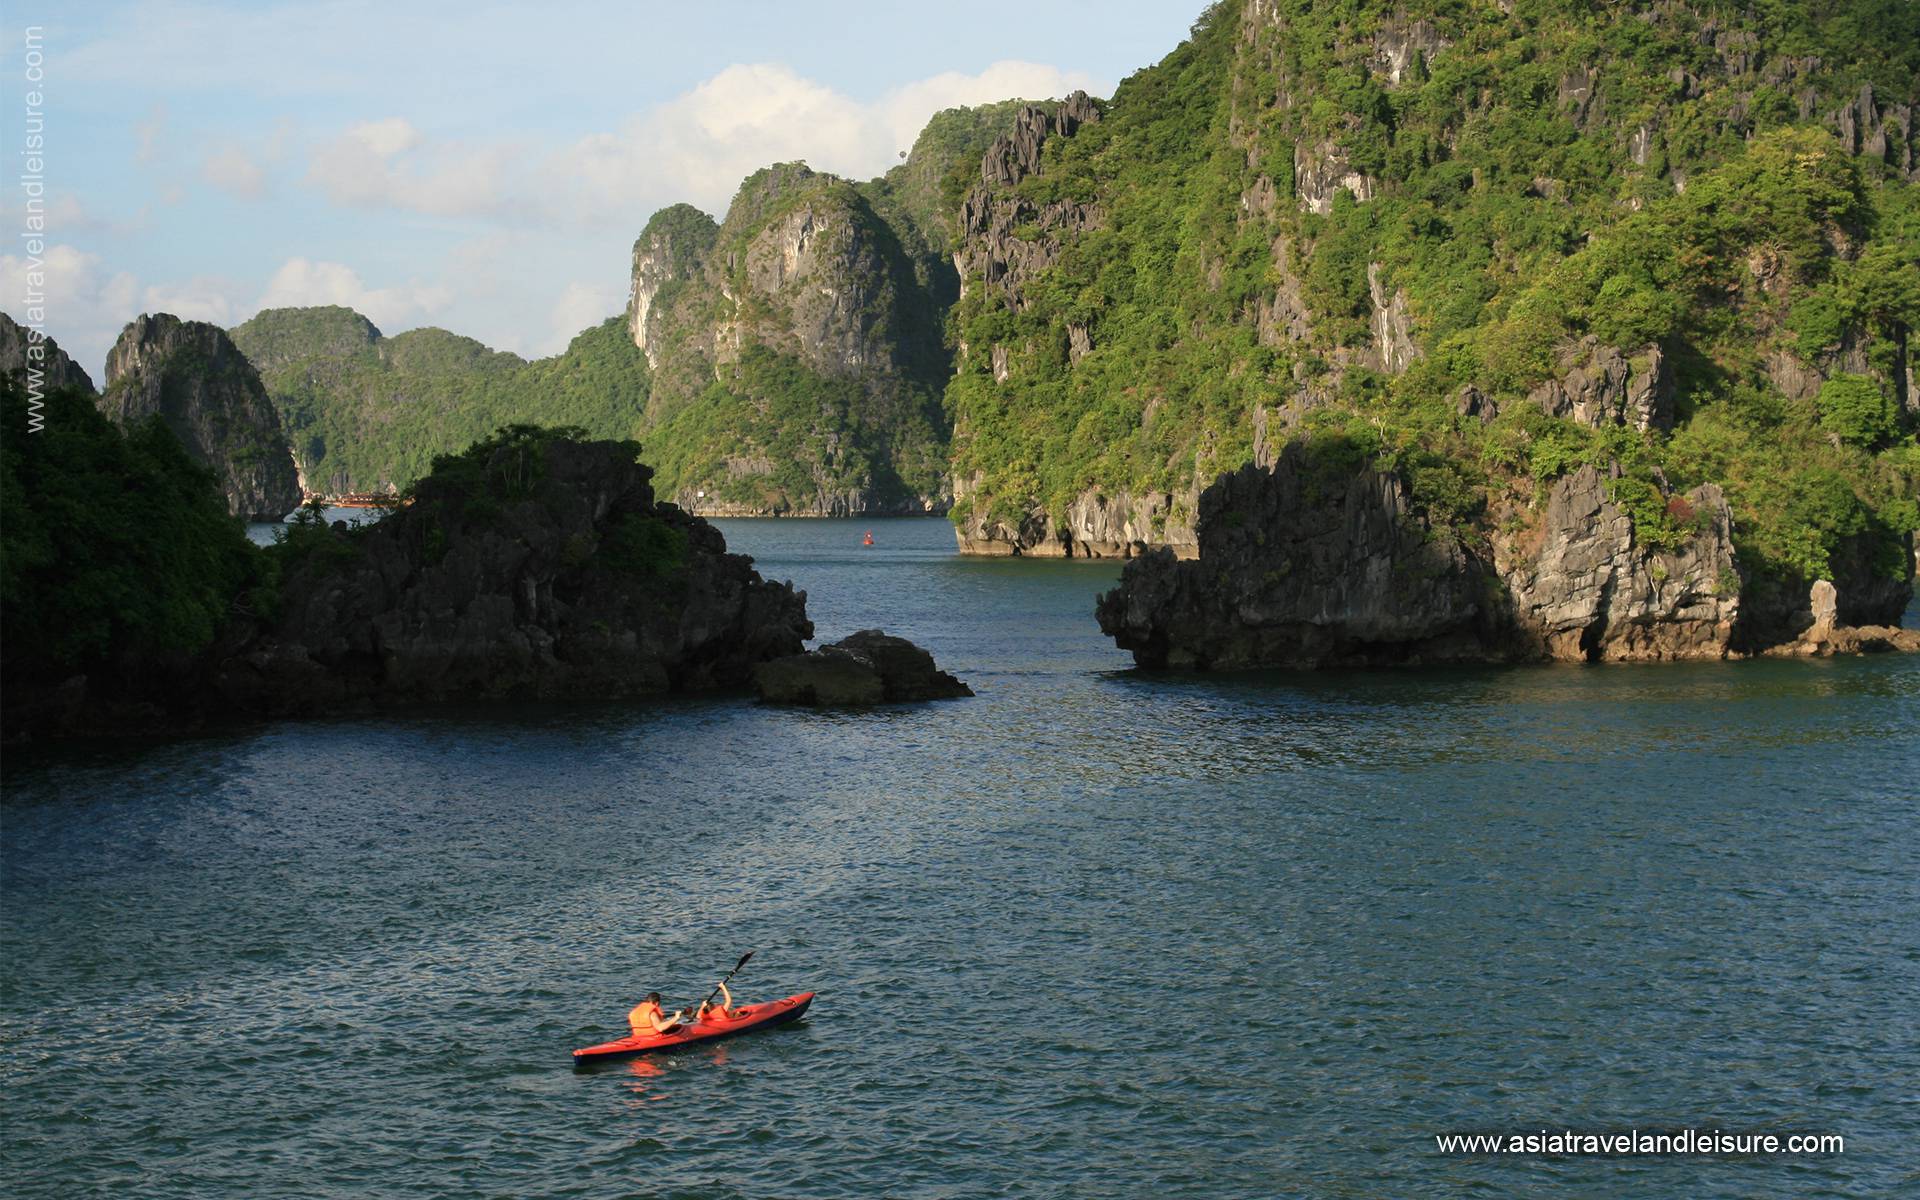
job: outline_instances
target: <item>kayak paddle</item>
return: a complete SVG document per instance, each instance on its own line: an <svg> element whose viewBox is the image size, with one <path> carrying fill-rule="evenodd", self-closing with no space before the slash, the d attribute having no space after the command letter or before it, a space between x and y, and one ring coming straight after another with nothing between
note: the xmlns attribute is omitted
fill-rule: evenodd
<svg viewBox="0 0 1920 1200"><path fill-rule="evenodd" d="M722 980L723 984L729 982L756 952L750 949L738 961L735 966ZM721 987L717 986L702 1003L709 1003L720 994Z"/></svg>

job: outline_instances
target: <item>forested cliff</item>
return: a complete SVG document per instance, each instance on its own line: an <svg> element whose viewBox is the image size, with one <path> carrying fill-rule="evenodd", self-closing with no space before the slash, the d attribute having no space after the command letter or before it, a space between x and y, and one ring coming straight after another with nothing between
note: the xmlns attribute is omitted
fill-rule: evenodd
<svg viewBox="0 0 1920 1200"><path fill-rule="evenodd" d="M960 287L951 252L958 201L983 150L1012 123L1021 101L938 112L900 163L881 177L856 184L794 162L770 166L744 180L723 222L687 204L670 205L648 220L633 248L627 313L581 333L563 354L530 362L442 329L424 328L386 337L359 313L340 307L266 310L230 332L259 371L281 413L308 489L331 494L400 488L425 472L436 456L457 451L501 425L518 422L577 426L597 436L643 438L661 491L700 513L816 514L945 512L947 504L947 431L941 396L952 369L943 323Z"/></svg>
<svg viewBox="0 0 1920 1200"><path fill-rule="evenodd" d="M1210 519L1219 562L1197 573L1144 564L1101 614L1110 631L1154 661L1307 662L1445 657L1700 657L1789 643L1815 626L1896 622L1911 593L1919 457L1908 339L1920 311L1920 226L1913 119L1920 40L1913 6L1646 4L1605 10L1567 3L1336 4L1251 0L1210 9L1181 48L1098 105L1080 99L1025 114L1019 135L991 148L962 210L965 293L953 318L960 368L948 391L960 541L978 553L1068 554L1203 553ZM1423 631L1371 611L1392 593L1396 612L1435 615ZM1390 531L1403 526L1452 551L1435 558ZM1281 449L1296 442L1308 452L1283 472ZM1215 630L1183 648L1182 626Z"/></svg>
<svg viewBox="0 0 1920 1200"><path fill-rule="evenodd" d="M628 328L654 373L645 432L664 489L695 512L835 515L942 512L948 507L947 420L941 397L953 368L943 322L960 289L952 252L958 191L986 146L1011 125L1020 102L936 114L902 163L880 178L858 184L794 163L776 164L746 178L721 222L683 203L655 214L634 246Z"/></svg>
<svg viewBox="0 0 1920 1200"><path fill-rule="evenodd" d="M1915 513L1908 332L1920 307L1920 230L1913 109L1920 83L1920 6L1887 4L1568 3L1251 0L1214 6L1168 59L1125 80L1110 102L1029 114L1020 137L991 150L963 209L966 292L953 317L960 367L948 391L962 545L984 552L1125 553L1136 541L1194 550L1198 490L1246 461L1270 463L1288 438L1338 432L1359 459L1406 473L1418 504L1469 526L1537 524L1554 481L1588 462L1617 475L1609 490L1664 538L1663 496L1709 482L1725 488L1744 565L1814 579L1859 535L1889 572Z"/></svg>

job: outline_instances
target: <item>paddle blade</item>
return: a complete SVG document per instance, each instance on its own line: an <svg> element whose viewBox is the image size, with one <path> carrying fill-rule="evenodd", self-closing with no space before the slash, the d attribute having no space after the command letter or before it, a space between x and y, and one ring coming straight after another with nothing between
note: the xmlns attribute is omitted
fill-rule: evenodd
<svg viewBox="0 0 1920 1200"><path fill-rule="evenodd" d="M738 961L733 971L736 972L744 966L756 951L748 950Z"/></svg>

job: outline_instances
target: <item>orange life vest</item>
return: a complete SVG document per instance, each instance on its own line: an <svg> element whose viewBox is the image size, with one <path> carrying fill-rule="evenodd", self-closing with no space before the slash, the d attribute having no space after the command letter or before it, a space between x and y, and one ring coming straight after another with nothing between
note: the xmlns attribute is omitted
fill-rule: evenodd
<svg viewBox="0 0 1920 1200"><path fill-rule="evenodd" d="M638 1035L651 1035L659 1032L654 1022L655 1018L664 1018L664 1011L658 1002L644 1001L629 1012L629 1023L633 1032Z"/></svg>

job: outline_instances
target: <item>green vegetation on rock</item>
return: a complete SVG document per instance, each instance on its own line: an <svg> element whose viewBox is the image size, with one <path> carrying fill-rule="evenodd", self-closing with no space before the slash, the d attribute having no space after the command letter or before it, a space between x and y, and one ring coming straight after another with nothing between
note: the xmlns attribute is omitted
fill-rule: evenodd
<svg viewBox="0 0 1920 1200"><path fill-rule="evenodd" d="M191 460L177 437L155 416L123 431L96 409L93 397L76 389L53 390L45 399L43 429L29 434L27 397L14 374L0 375L0 511L0 601L5 629L4 688L18 699L71 675L90 673L111 680L143 663L186 657L210 644L259 578L261 559L239 520L229 515L213 474Z"/></svg>
<svg viewBox="0 0 1920 1200"><path fill-rule="evenodd" d="M1081 496L1158 491L1180 497L1228 469L1300 432L1336 434L1406 474L1418 498L1450 524L1530 521L1553 479L1585 462L1623 471L1610 490L1654 543L1685 535L1663 497L1702 482L1726 487L1743 568L1774 578L1820 578L1864 540L1881 572L1899 576L1920 482L1909 340L1920 319L1920 227L1914 132L1902 115L1920 100L1920 7L1876 2L1634 5L1625 11L1567 2L1263 0L1215 5L1167 59L1126 79L1095 121L1044 141L1039 169L968 201L1029 214L993 252L1001 261L1041 263L1004 287L972 278L952 322L967 353L949 390L955 478L974 482L952 515L963 527L1041 512L1058 524ZM1557 390L1582 398L1636 396L1660 411L1638 422L1552 416ZM1601 379L1604 355L1629 365Z"/></svg>
<svg viewBox="0 0 1920 1200"><path fill-rule="evenodd" d="M709 229L702 215L681 205L656 215L636 243L630 327L654 367L647 425L641 432L663 493L703 511L843 514L939 510L945 505L948 423L940 398L951 369L943 318L959 287L949 255L951 228L941 217L943 182L951 171L977 165L981 149L1010 118L1011 105L984 110L951 110L936 117L907 160L884 178L858 185L793 162L766 167L744 179L723 222Z"/></svg>
<svg viewBox="0 0 1920 1200"><path fill-rule="evenodd" d="M386 338L358 313L339 307L265 311L231 332L273 395L309 488L328 493L400 489L426 472L434 460L506 424L576 425L591 436L645 440L661 492L692 504L764 512L913 511L944 506L948 421L940 400L951 365L942 322L959 289L950 255L952 202L990 141L1008 128L1019 102L937 113L903 162L881 178L857 185L794 163L772 165L746 178L724 224L684 203L654 213L634 246L635 304L628 314L582 333L561 356L528 362L439 329L421 329Z"/></svg>
<svg viewBox="0 0 1920 1200"><path fill-rule="evenodd" d="M629 438L642 427L649 388L648 366L617 317L579 334L562 354L530 362L440 329L424 328L385 338L362 316L342 308L267 310L232 331L234 341L258 369L277 407L309 488L322 492L383 491L403 486L425 473L437 456L460 450L500 426L519 423L577 426L598 437Z"/></svg>

